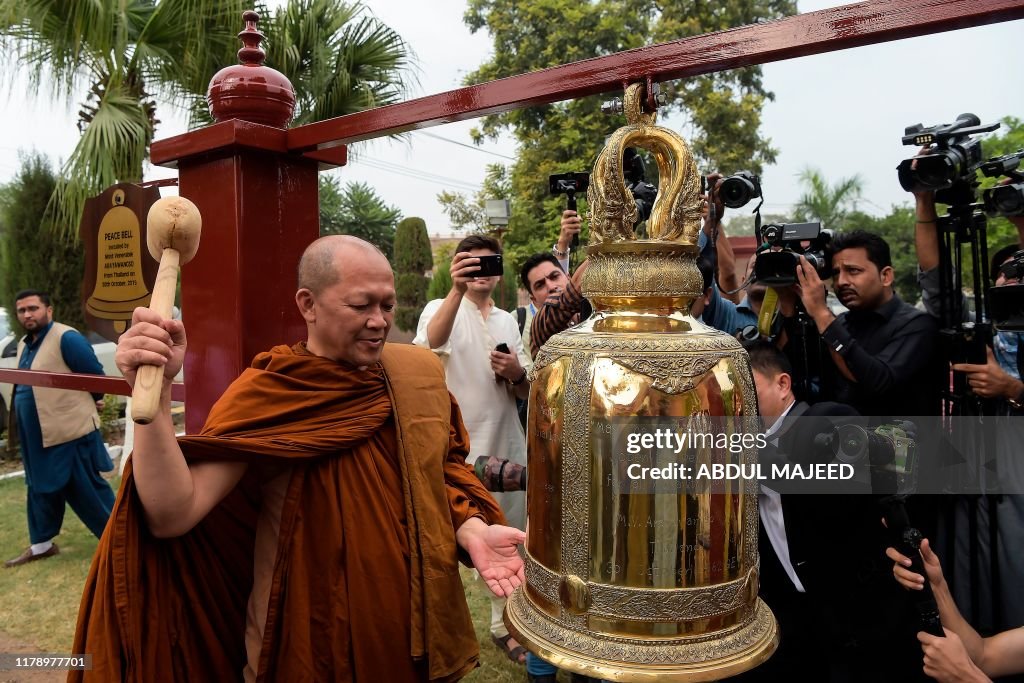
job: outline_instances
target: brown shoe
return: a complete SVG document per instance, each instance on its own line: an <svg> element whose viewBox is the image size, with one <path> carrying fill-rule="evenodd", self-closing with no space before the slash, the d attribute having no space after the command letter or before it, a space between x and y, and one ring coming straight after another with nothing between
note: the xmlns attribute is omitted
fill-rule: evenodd
<svg viewBox="0 0 1024 683"><path fill-rule="evenodd" d="M38 554L33 554L30 546L20 555L5 562L5 568L10 568L18 566L42 559L54 556L59 554L59 548L55 542L50 548L43 552Z"/></svg>

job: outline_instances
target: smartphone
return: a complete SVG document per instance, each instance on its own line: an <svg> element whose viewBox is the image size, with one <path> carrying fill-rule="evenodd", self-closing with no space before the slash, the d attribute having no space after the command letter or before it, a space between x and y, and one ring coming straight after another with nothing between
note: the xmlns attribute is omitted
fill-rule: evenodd
<svg viewBox="0 0 1024 683"><path fill-rule="evenodd" d="M509 348L506 343L499 343L495 348L496 351L507 354L511 353Z"/></svg>
<svg viewBox="0 0 1024 683"><path fill-rule="evenodd" d="M503 276L503 261L501 253L492 255L479 256L479 270L470 274L470 276L475 277Z"/></svg>

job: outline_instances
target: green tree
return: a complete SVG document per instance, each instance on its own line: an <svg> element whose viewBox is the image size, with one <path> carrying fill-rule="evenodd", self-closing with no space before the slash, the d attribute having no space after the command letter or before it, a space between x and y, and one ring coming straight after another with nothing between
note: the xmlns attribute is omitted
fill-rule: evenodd
<svg viewBox="0 0 1024 683"><path fill-rule="evenodd" d="M396 226L401 217L401 211L397 208L386 204L368 184L356 182L348 183L343 189L337 177L321 175L320 180L320 235L343 234L359 237L377 246L388 258L392 261Z"/></svg>
<svg viewBox="0 0 1024 683"><path fill-rule="evenodd" d="M493 228L488 224L485 208L487 199L508 199L512 192L508 167L502 164L487 165L484 179L480 189L472 199L462 193L443 191L437 195L437 199L448 218L453 230L469 230L475 232L488 232Z"/></svg>
<svg viewBox="0 0 1024 683"><path fill-rule="evenodd" d="M794 217L797 222L820 221L823 228L841 230L847 225L850 212L850 205L855 203L862 193L864 181L859 175L841 179L833 185L829 184L820 170L807 167L800 172L799 179L804 188L804 192L800 197L794 209Z"/></svg>
<svg viewBox="0 0 1024 683"><path fill-rule="evenodd" d="M427 229L424 221L420 218L406 218L400 222L397 228L394 241L396 292L398 306L395 317L395 323L398 328L405 331L415 331L420 315L427 300L426 295L429 282L425 274L433 268L433 261Z"/></svg>
<svg viewBox="0 0 1024 683"><path fill-rule="evenodd" d="M450 272L450 267L456 245L452 243L441 244L436 250L433 259L434 266L427 292L427 301L445 298L451 289L453 283Z"/></svg>
<svg viewBox="0 0 1024 683"><path fill-rule="evenodd" d="M472 84L625 50L742 25L775 19L797 12L794 0L726 0L710 3L699 0L679 0L671 3L654 0L593 0L587 3L562 0L528 3L515 0L470 0L464 20L472 31L487 30L493 39L493 56L466 79ZM477 142L511 128L519 145L518 158L510 172L512 216L504 247L515 268L531 253L548 250L556 237L565 199L549 197L547 178L550 174L591 169L607 135L626 122L622 116L608 116L599 110L604 97L596 96L484 117L476 136ZM774 162L776 152L759 132L761 106L773 96L762 87L760 68L751 67L662 84L669 99L665 111L683 110L689 139L701 167L730 173L744 168L760 172L764 164Z"/></svg>
<svg viewBox="0 0 1024 683"><path fill-rule="evenodd" d="M84 3L61 0L0 0L0 45L10 57L5 76L26 71L35 92L45 82L53 99L71 104L85 85L88 94L78 113L81 138L64 165L49 208L65 236L75 236L84 200L114 183L139 181L157 123L157 102L166 102L192 112L194 122L206 122L205 95L210 78L222 67L237 63L238 33L242 12L253 5L245 0L92 0ZM402 71L408 66L410 51L399 36L371 16L363 5L336 0L292 0L263 24L270 43L267 63L288 75L297 91L297 122L332 117L396 101L404 90ZM260 5L264 18L270 14Z"/></svg>
<svg viewBox="0 0 1024 683"><path fill-rule="evenodd" d="M497 307L510 312L515 310L518 305L518 292L519 288L518 271L513 265L511 261L503 259L504 272L501 280L493 293L492 297Z"/></svg>
<svg viewBox="0 0 1024 683"><path fill-rule="evenodd" d="M81 249L65 240L50 220L45 217L45 209L57 183L57 178L47 159L39 154L22 156L20 168L13 180L0 192L0 305L11 310L14 295L20 290L29 288L45 290L51 294L55 318L84 332L85 324L80 298L80 292L84 275L84 255ZM11 315L12 327L16 327L16 317Z"/></svg>

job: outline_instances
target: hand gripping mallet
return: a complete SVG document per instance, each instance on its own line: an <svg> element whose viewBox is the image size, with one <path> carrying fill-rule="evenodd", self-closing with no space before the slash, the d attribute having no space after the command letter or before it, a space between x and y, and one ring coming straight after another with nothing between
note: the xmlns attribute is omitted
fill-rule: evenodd
<svg viewBox="0 0 1024 683"><path fill-rule="evenodd" d="M149 210L147 221L147 244L150 254L160 263L149 308L165 319L171 318L179 268L193 258L198 248L202 223L201 216L196 206L185 197L173 196L159 199ZM143 365L138 368L132 396L132 418L136 424L149 424L157 415L163 383L163 367L154 365Z"/></svg>

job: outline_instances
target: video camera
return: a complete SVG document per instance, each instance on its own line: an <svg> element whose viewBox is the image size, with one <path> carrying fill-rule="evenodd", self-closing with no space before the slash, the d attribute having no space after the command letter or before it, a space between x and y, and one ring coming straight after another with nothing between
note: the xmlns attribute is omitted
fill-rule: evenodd
<svg viewBox="0 0 1024 683"><path fill-rule="evenodd" d="M1024 149L1010 154L988 160L980 165L981 172L987 177L1007 176L1016 182L1006 184L986 189L982 193L985 212L990 216L1024 216L1024 174L1016 171L1024 154Z"/></svg>
<svg viewBox="0 0 1024 683"><path fill-rule="evenodd" d="M1008 280L1016 279L1019 283L1005 285L991 288L988 293L992 316L995 327L1002 331L1024 331L1024 269L1024 249L1016 252L1010 260L1000 266L1001 274Z"/></svg>
<svg viewBox="0 0 1024 683"><path fill-rule="evenodd" d="M953 124L942 124L926 128L921 124L908 126L902 139L904 145L924 146L931 145L936 146L926 153L902 161L897 168L900 185L908 192L934 191L937 202L951 205L965 203L964 195L973 197L976 170L981 166L983 157L980 140L971 139L971 135L998 130L1000 123L981 125L979 117L970 113L960 114Z"/></svg>
<svg viewBox="0 0 1024 683"><path fill-rule="evenodd" d="M836 425L830 433L817 436L814 441L816 448L832 453L836 461L857 466L866 466L874 470L872 479L873 489L880 489L879 482L883 482L884 491L874 490L875 493L893 494L911 491L914 487L916 452L916 425L907 421L894 421L874 427L868 427L850 423Z"/></svg>
<svg viewBox="0 0 1024 683"><path fill-rule="evenodd" d="M585 172L570 172L562 174L553 174L549 176L549 194L554 195L563 194L567 195L567 209L575 211L577 207L576 194L586 192L589 186L590 174ZM579 233L572 236L571 248L576 249L579 245Z"/></svg>
<svg viewBox="0 0 1024 683"><path fill-rule="evenodd" d="M754 276L756 281L771 286L785 286L797 283L796 268L799 264L799 257L804 256L822 279L831 277L831 264L826 251L834 236L831 230L821 228L820 221L807 223L771 224L762 227L761 232L762 246L765 250L759 253L754 264ZM780 248L774 251L768 251L771 247Z"/></svg>

